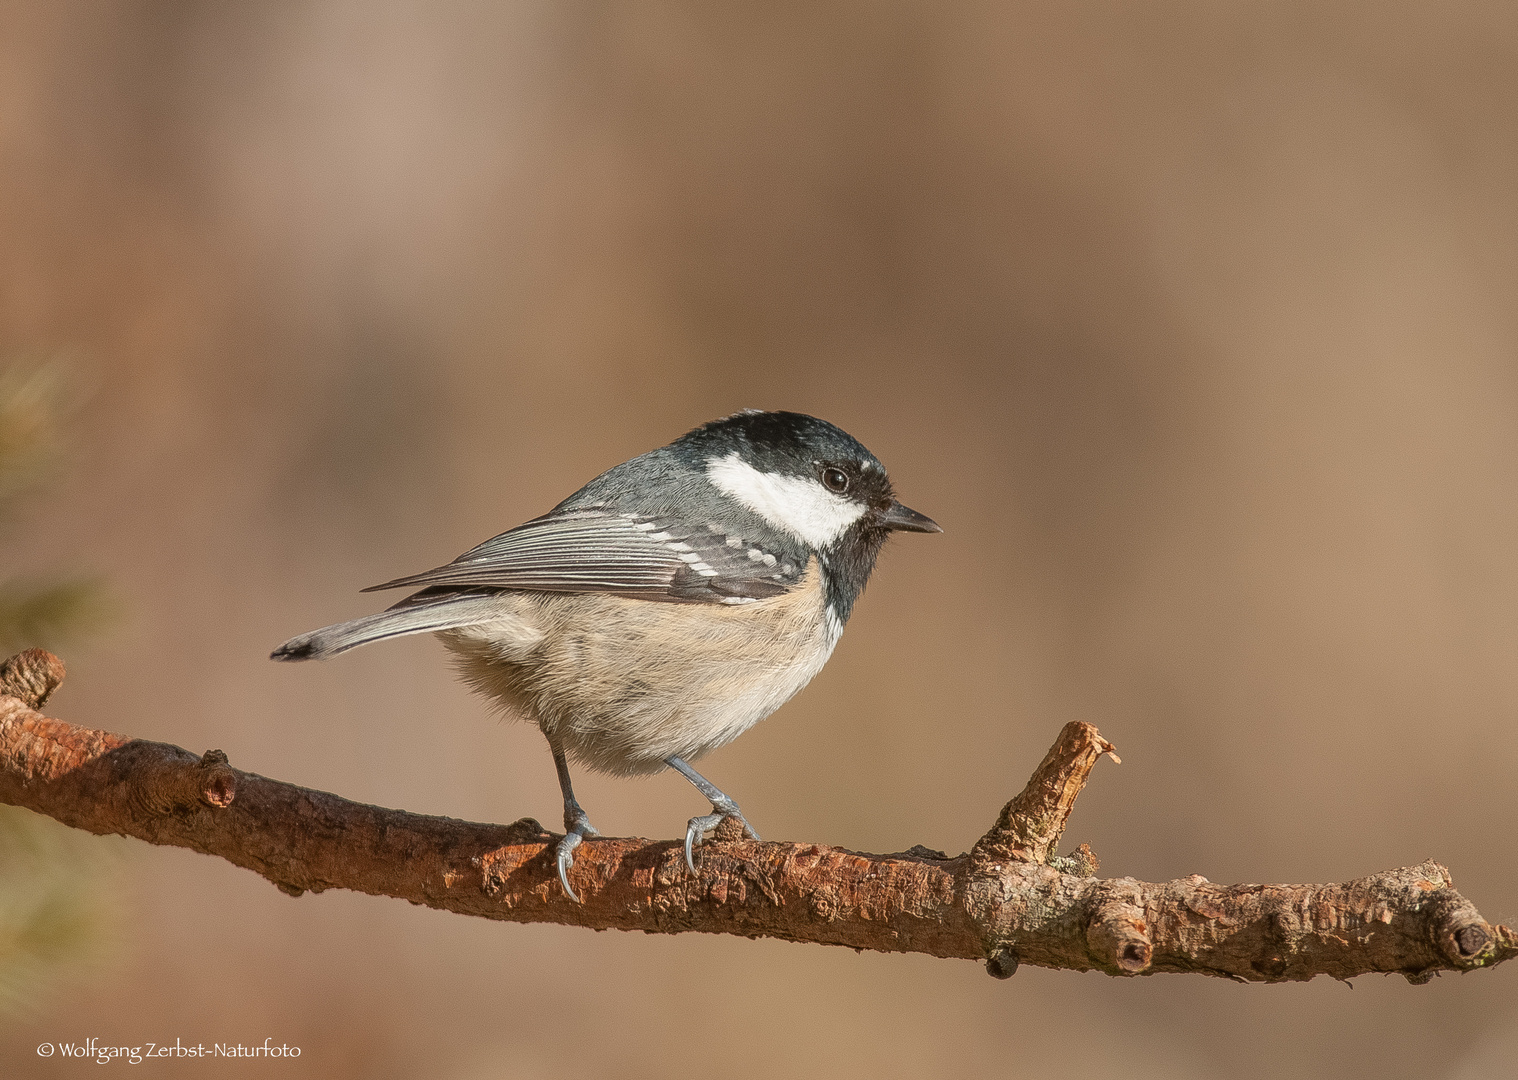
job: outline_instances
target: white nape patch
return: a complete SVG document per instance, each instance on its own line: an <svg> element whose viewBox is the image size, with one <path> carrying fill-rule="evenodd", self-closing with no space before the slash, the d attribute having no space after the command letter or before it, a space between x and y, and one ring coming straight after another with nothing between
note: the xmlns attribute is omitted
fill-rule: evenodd
<svg viewBox="0 0 1518 1080"><path fill-rule="evenodd" d="M722 458L708 460L705 470L711 483L775 525L813 547L824 548L836 541L866 510L865 506L831 493L816 479L761 472L748 464L735 452Z"/></svg>

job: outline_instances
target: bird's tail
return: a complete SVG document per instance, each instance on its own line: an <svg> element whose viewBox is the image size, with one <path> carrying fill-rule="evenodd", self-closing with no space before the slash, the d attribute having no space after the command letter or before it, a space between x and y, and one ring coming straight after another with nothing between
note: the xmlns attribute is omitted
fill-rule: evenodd
<svg viewBox="0 0 1518 1080"><path fill-rule="evenodd" d="M493 597L477 595L455 596L409 604L299 635L284 643L271 654L271 659L285 661L325 659L362 645L395 637L438 631L485 621L499 614L499 604Z"/></svg>

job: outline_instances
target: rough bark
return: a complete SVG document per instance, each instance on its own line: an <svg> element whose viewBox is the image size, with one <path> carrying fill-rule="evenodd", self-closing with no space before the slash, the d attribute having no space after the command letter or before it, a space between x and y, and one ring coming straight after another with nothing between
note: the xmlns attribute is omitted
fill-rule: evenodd
<svg viewBox="0 0 1518 1080"><path fill-rule="evenodd" d="M218 750L198 757L180 748L71 725L36 712L63 676L61 661L33 649L0 665L0 802L23 806L96 834L117 833L215 855L260 874L291 895L340 887L485 918L667 933L698 931L983 960L993 976L1008 978L1020 963L1122 975L1188 971L1263 983L1395 971L1420 984L1438 972L1490 967L1518 953L1514 932L1485 922L1437 862L1329 885L1215 885L1198 876L1162 883L1096 878L1097 861L1084 844L1070 857L1054 854L1075 800L1097 758L1114 750L1090 724L1069 723L1028 784L968 854L952 858L920 847L889 855L870 855L815 844L750 842L723 832L703 847L700 874L686 871L680 842L623 838L590 839L578 849L572 875L581 903L569 901L555 879L553 835L531 818L508 825L477 824L374 807L234 769Z"/></svg>

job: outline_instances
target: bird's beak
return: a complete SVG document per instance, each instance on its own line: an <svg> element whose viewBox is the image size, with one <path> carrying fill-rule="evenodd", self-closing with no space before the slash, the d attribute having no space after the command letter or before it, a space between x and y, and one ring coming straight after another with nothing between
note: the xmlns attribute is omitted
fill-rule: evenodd
<svg viewBox="0 0 1518 1080"><path fill-rule="evenodd" d="M879 519L881 524L890 531L908 531L928 533L942 533L942 528L930 518L893 500L890 507Z"/></svg>

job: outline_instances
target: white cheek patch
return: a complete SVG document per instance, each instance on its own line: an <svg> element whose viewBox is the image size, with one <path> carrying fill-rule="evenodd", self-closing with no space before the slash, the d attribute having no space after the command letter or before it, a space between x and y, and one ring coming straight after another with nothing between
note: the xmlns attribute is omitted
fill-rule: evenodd
<svg viewBox="0 0 1518 1080"><path fill-rule="evenodd" d="M777 527L795 536L812 547L824 548L829 546L866 512L867 507L829 492L815 479L761 472L740 459L736 452L707 462L706 472L711 483Z"/></svg>

